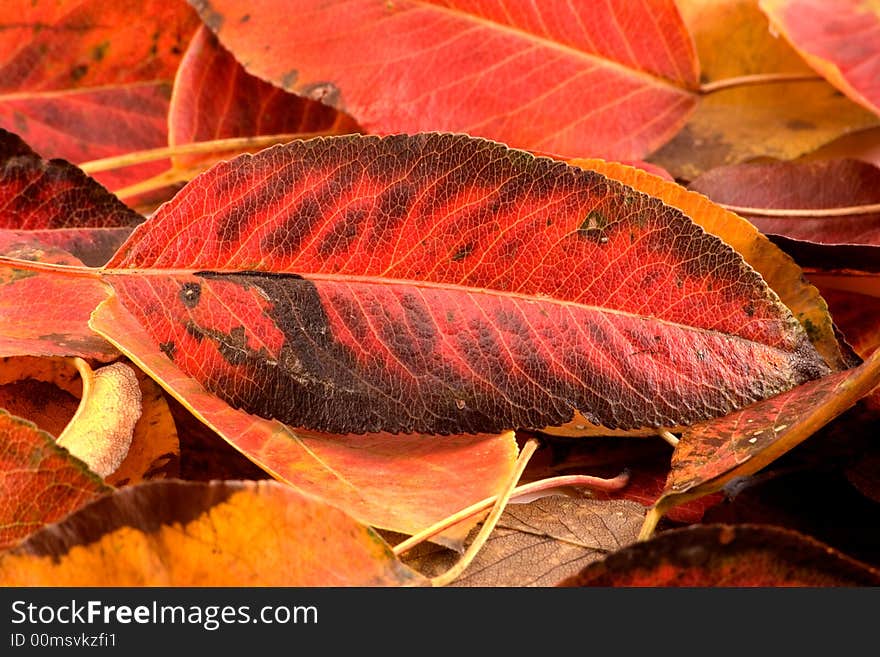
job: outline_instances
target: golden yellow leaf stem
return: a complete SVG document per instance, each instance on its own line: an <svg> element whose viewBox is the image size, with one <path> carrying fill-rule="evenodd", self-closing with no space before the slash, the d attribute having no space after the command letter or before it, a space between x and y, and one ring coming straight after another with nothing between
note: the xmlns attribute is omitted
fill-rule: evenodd
<svg viewBox="0 0 880 657"><path fill-rule="evenodd" d="M490 513L476 536L458 562L445 572L431 579L432 586L445 586L454 581L470 564L481 549L494 529L508 503L513 492L526 466L539 445L539 441L534 438L529 438L522 447L509 480L495 502Z"/></svg>
<svg viewBox="0 0 880 657"><path fill-rule="evenodd" d="M721 79L700 85L699 91L702 95L706 95L731 88L768 84L798 82L811 82L825 80L821 76L809 73L768 73L764 74L754 74Z"/></svg>
<svg viewBox="0 0 880 657"><path fill-rule="evenodd" d="M717 204L728 210L740 214L755 215L769 217L796 218L829 217L851 216L880 213L880 203L862 205L820 209L800 208L787 209L783 208L769 208L738 206L723 204Z"/></svg>
<svg viewBox="0 0 880 657"><path fill-rule="evenodd" d="M181 182L188 181L202 171L199 169L179 169L171 168L161 173L123 188L119 188L115 190L111 190L116 197L123 200Z"/></svg>
<svg viewBox="0 0 880 657"><path fill-rule="evenodd" d="M567 487L578 487L611 492L622 489L628 483L629 475L625 472L613 478L604 478L586 475L570 475L546 478L516 487L513 491L511 499L554 488ZM393 547L392 551L398 556L447 529L490 508L497 500L499 496L495 495L486 498L455 513L441 520Z"/></svg>
<svg viewBox="0 0 880 657"><path fill-rule="evenodd" d="M333 131L319 131L317 132L287 133L211 140L131 152L122 155L98 159L80 163L79 168L89 174L108 170L112 170L182 155L217 153L265 147L298 139L307 139L315 137L339 134Z"/></svg>
<svg viewBox="0 0 880 657"><path fill-rule="evenodd" d="M652 537L657 525L664 514L663 510L662 510L655 505L650 508L646 516L637 539L639 541L643 541L648 540Z"/></svg>

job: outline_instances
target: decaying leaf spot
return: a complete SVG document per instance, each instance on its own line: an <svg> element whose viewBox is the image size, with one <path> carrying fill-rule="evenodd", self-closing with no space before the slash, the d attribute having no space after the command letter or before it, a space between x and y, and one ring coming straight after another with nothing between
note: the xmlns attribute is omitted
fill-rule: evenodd
<svg viewBox="0 0 880 657"><path fill-rule="evenodd" d="M58 444L89 465L90 469L102 477L107 477L117 469L128 453L135 425L141 414L141 394L136 375L130 367L122 363L114 363L94 371L81 359L76 359L83 383L83 397L75 415L58 439Z"/></svg>

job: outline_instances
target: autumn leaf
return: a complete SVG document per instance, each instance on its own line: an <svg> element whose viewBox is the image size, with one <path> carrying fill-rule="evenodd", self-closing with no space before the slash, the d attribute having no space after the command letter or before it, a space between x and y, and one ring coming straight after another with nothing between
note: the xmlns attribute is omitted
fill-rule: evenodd
<svg viewBox="0 0 880 657"><path fill-rule="evenodd" d="M79 460L57 445L54 438L31 423L11 415L0 408L0 548L9 547L44 525L60 520L71 512L111 490Z"/></svg>
<svg viewBox="0 0 880 657"><path fill-rule="evenodd" d="M359 586L424 585L426 580L399 562L379 536L337 509L314 500L276 482L227 482L199 483L169 481L143 484L122 489L80 510L57 525L47 527L13 549L0 554L0 585L12 586L258 586L270 581L279 586Z"/></svg>
<svg viewBox="0 0 880 657"><path fill-rule="evenodd" d="M828 365L834 369L843 369L856 364L838 342L831 317L826 304L815 287L809 284L797 263L764 235L749 221L713 203L704 196L645 172L622 164L593 159L571 160L575 166L596 171L653 196L679 209L709 233L717 236L736 250L746 262L762 275L770 287L791 310L805 328L809 337ZM696 180L691 188L713 196L701 188Z"/></svg>
<svg viewBox="0 0 880 657"><path fill-rule="evenodd" d="M121 300L175 365L232 406L294 426L336 433L375 431L447 433L497 432L515 427L540 428L570 422L576 409L592 424L626 430L681 425L720 415L828 371L792 314L733 250L663 203L595 174L465 136L423 135L391 138L340 137L293 143L220 164L193 182L136 231L102 272ZM119 330L103 326L101 333L118 343Z"/></svg>
<svg viewBox="0 0 880 657"><path fill-rule="evenodd" d="M860 366L810 382L721 418L689 427L684 432L673 454L672 467L663 496L656 503L643 528L643 536L650 534L656 522L669 508L687 500L717 491L734 478L753 474L804 440L852 406L880 383L880 350L876 352Z"/></svg>
<svg viewBox="0 0 880 657"><path fill-rule="evenodd" d="M156 345L132 316L113 297L95 311L92 324L98 332L114 335L114 343L133 356L139 367L160 382L202 421L267 472L301 492L332 504L364 523L404 533L415 533L475 502L497 493L511 473L517 450L513 435L430 437L424 435L400 436L384 434L339 436L295 429L235 410L205 391L196 381L182 374ZM458 547L475 520L446 531L439 540Z"/></svg>
<svg viewBox="0 0 880 657"><path fill-rule="evenodd" d="M88 327L90 313L109 293L107 287L100 281L89 278L62 277L49 273L42 273L19 268L6 262L0 262L0 335L4 336L0 344L0 357L29 355L38 356L77 356L109 362L119 356L118 351ZM28 239L23 246L19 237L4 235L0 230L0 254L38 262L82 266L80 261L59 249L36 249Z"/></svg>
<svg viewBox="0 0 880 657"><path fill-rule="evenodd" d="M236 0L191 0L204 21L249 72L280 87L350 113L368 132L387 133L437 130L461 132L496 139L518 147L570 156L589 155L636 160L672 137L695 105L698 66L689 35L672 0L577 3L548 0L533 4L505 3L494 5L464 1L450 3L367 0L326 2L273 0L256 6Z"/></svg>
<svg viewBox="0 0 880 657"><path fill-rule="evenodd" d="M286 92L249 74L218 42L216 37L203 25L196 32L183 57L175 80L169 112L169 145L174 145L247 136L304 133L343 134L360 131L351 118L321 103ZM174 168L204 170L219 158L203 155L178 155L173 158Z"/></svg>
<svg viewBox="0 0 880 657"><path fill-rule="evenodd" d="M844 159L804 162L783 162L744 164L718 168L704 174L690 184L689 188L708 196L718 203L736 207L739 214L746 217L764 233L780 235L793 239L826 244L858 244L880 246L880 169L865 162ZM854 263L849 259L839 259L842 264L852 267Z"/></svg>
<svg viewBox="0 0 880 657"><path fill-rule="evenodd" d="M173 76L189 38L198 25L198 18L184 1L136 0L109 5L99 0L69 0L55 1L6 0L0 30L0 126L17 133L47 157L59 157L77 163L118 154L166 145L168 104ZM158 173L166 166L160 162L98 175L100 182L114 189Z"/></svg>
<svg viewBox="0 0 880 657"><path fill-rule="evenodd" d="M848 2L831 4L817 0L760 0L761 9L766 13L775 29L782 33L804 57L809 64L835 86L856 102L873 112L880 113L880 7L874 2ZM854 44L854 35L859 35Z"/></svg>
<svg viewBox="0 0 880 657"><path fill-rule="evenodd" d="M670 142L647 158L664 167L678 179L692 180L701 173L715 167L747 161L761 156L787 160L805 154L843 135L878 124L878 117L843 96L830 84L822 80L784 40L773 36L756 0L677 0L683 19L694 38L701 68L702 96L696 110Z"/></svg>
<svg viewBox="0 0 880 657"><path fill-rule="evenodd" d="M13 415L33 423L40 429L54 436L59 435L75 414L82 394L82 386L78 371L72 358L45 358L26 356L0 358L0 407Z"/></svg>
<svg viewBox="0 0 880 657"><path fill-rule="evenodd" d="M552 586L567 577L576 574L587 564L634 541L644 516L644 507L632 502L577 499L554 495L523 504L512 504L508 506L488 541L468 568L453 582L451 586ZM448 570L458 557L457 553L431 545L419 554L403 559L422 574L433 576Z"/></svg>
<svg viewBox="0 0 880 657"><path fill-rule="evenodd" d="M0 128L0 230L6 243L17 241L36 243L59 248L70 253L89 265L95 266L103 264L130 234L132 228L143 221L143 217L129 209L100 185L76 167L62 160L44 160L16 135Z"/></svg>
<svg viewBox="0 0 880 657"><path fill-rule="evenodd" d="M706 525L667 531L647 542L637 543L607 557L603 561L588 565L581 573L562 582L561 586L693 587L848 586L877 586L880 582L880 572L848 557L817 541L792 531L770 526L728 525Z"/></svg>

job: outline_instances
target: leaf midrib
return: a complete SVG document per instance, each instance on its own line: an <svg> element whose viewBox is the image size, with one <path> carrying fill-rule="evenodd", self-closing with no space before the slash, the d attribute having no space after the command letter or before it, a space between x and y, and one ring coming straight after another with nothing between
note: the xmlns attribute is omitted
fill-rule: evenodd
<svg viewBox="0 0 880 657"><path fill-rule="evenodd" d="M322 273L276 272L238 269L230 270L204 267L196 269L122 268L110 268L98 270L102 276L106 276L111 280L115 276L197 276L208 273L227 276L244 275L285 277L285 275L300 276L306 282L324 282L342 284L365 284L379 286L399 286L420 289L431 289L458 292L462 294L483 295L518 300L530 303L547 304L605 314L638 319L683 330L722 336L771 349L787 354L792 352L736 334L681 323L649 315L643 315L623 310L587 304L537 293L533 294L470 286L452 283L362 275ZM792 319L791 326L797 329L801 325Z"/></svg>

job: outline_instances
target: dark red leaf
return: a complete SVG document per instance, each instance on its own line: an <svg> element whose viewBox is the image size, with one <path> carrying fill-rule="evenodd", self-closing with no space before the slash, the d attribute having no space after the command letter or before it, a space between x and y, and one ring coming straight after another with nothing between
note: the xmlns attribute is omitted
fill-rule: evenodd
<svg viewBox="0 0 880 657"><path fill-rule="evenodd" d="M733 525L709 525L692 527L665 532L649 541L634 544L584 568L579 574L562 582L559 586L680 587L855 586L880 586L880 572L848 557L819 542L795 532L767 526Z"/></svg>

